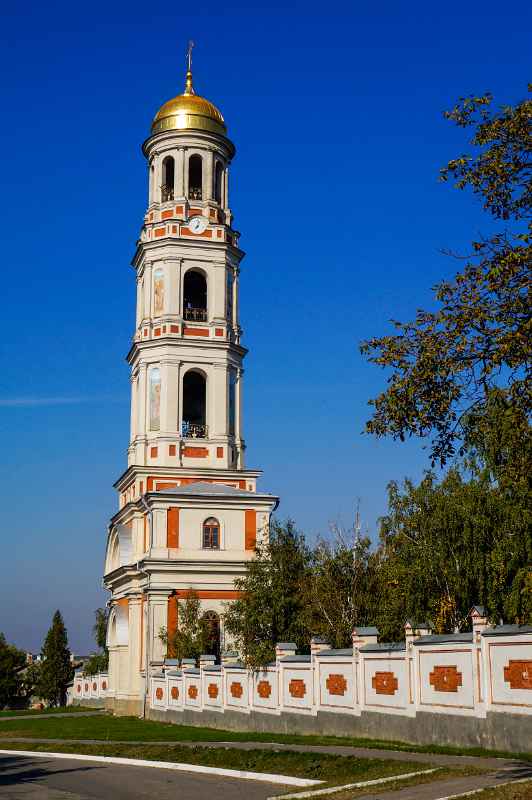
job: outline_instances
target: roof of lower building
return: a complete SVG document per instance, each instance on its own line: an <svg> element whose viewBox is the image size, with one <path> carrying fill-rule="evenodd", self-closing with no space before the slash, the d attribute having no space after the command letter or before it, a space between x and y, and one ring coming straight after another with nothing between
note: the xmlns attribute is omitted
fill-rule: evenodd
<svg viewBox="0 0 532 800"><path fill-rule="evenodd" d="M205 481L200 481L188 484L171 488L157 490L157 493L184 495L228 496L239 497L262 496L269 497L276 499L274 495L262 492L256 493L222 483L213 483Z"/></svg>

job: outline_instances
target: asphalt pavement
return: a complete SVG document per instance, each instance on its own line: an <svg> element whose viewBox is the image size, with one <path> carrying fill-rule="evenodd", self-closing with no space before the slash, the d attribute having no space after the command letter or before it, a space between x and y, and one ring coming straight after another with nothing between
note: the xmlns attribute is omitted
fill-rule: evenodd
<svg viewBox="0 0 532 800"><path fill-rule="evenodd" d="M162 769L84 762L20 756L13 751L13 755L0 755L0 798L6 800L263 800L276 794L283 794L294 789L273 784L215 776L173 772Z"/></svg>

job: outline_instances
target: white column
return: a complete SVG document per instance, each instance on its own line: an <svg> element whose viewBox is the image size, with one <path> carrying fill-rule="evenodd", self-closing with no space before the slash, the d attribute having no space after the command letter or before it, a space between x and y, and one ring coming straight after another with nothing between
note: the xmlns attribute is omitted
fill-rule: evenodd
<svg viewBox="0 0 532 800"><path fill-rule="evenodd" d="M144 318L152 319L152 306L153 284L152 274L153 270L152 262L147 262L144 271Z"/></svg>
<svg viewBox="0 0 532 800"><path fill-rule="evenodd" d="M228 431L228 376L226 364L220 363L215 363L211 374L212 378L212 387L209 392L211 399L211 406L213 406L210 416L209 438L214 438L227 435Z"/></svg>
<svg viewBox="0 0 532 800"><path fill-rule="evenodd" d="M147 366L144 362L139 368L138 381L137 385L138 389L137 394L137 406L138 410L137 423L137 433L142 436L146 436L146 417L147 395Z"/></svg>
<svg viewBox="0 0 532 800"><path fill-rule="evenodd" d="M224 208L228 213L229 209L229 169L227 166L223 174L223 200Z"/></svg>
<svg viewBox="0 0 532 800"><path fill-rule="evenodd" d="M160 361L161 391L160 423L160 433L164 433L169 431L168 422L168 392L169 388L168 375L169 362L164 360ZM164 453L160 452L159 456L164 455ZM162 445L160 445L161 450L162 450Z"/></svg>
<svg viewBox="0 0 532 800"><path fill-rule="evenodd" d="M131 415L130 436L130 440L132 443L136 435L137 427L137 417L138 413L137 406L138 378L138 374L136 374L131 376Z"/></svg>
<svg viewBox="0 0 532 800"><path fill-rule="evenodd" d="M203 183L203 200L211 200L213 197L213 185L214 163L214 151L212 149L206 153L204 158Z"/></svg>
<svg viewBox="0 0 532 800"><path fill-rule="evenodd" d="M188 198L189 190L188 192L189 186L189 176L188 161L189 161L187 148L184 148L183 155L183 183L184 191L183 193L185 198Z"/></svg>
<svg viewBox="0 0 532 800"><path fill-rule="evenodd" d="M165 430L173 434L178 431L178 413L179 379L179 362L174 361L172 362L167 362L166 371L166 375L167 387L166 392L165 425Z"/></svg>
<svg viewBox="0 0 532 800"><path fill-rule="evenodd" d="M185 196L185 192L184 159L184 148L178 148L176 163L176 196L181 198Z"/></svg>
<svg viewBox="0 0 532 800"><path fill-rule="evenodd" d="M244 371L241 367L237 371L237 378L235 396L236 394L235 401L236 406L235 411L235 432L237 441L240 447L242 437L242 409L243 405L242 400L243 381L242 379Z"/></svg>
<svg viewBox="0 0 532 800"><path fill-rule="evenodd" d="M141 278L137 275L136 284L136 327L138 328L142 320L142 287Z"/></svg>
<svg viewBox="0 0 532 800"><path fill-rule="evenodd" d="M239 294L238 289L239 277L239 270L237 267L234 271L233 288L233 326L235 329L238 328L239 322L239 315L238 302Z"/></svg>

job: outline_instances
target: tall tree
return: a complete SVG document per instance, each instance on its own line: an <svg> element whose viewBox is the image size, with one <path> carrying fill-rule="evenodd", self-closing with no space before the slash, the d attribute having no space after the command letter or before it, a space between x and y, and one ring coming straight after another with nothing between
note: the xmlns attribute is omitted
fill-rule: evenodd
<svg viewBox="0 0 532 800"><path fill-rule="evenodd" d="M198 593L191 588L184 599L180 600L175 596L174 600L175 604L175 616L177 623L175 630L169 631L166 627L162 627L159 632L159 638L167 647L168 657L176 658L180 661L184 658L197 658L206 651L209 639L209 632L208 627L201 613L201 603Z"/></svg>
<svg viewBox="0 0 532 800"><path fill-rule="evenodd" d="M21 670L24 666L26 662L26 657L24 652L7 643L4 634L0 632L0 708L11 705L19 697L21 689Z"/></svg>
<svg viewBox="0 0 532 800"><path fill-rule="evenodd" d="M108 667L107 629L109 612L107 608L99 608L94 611L95 619L92 630L99 652L91 655L84 668L85 672L90 675L106 671Z"/></svg>
<svg viewBox="0 0 532 800"><path fill-rule="evenodd" d="M454 179L459 189L470 188L495 220L504 222L505 227L487 237L472 241L470 254L460 258L466 263L453 279L435 286L436 311L419 311L411 323L394 322L396 334L373 338L361 344L361 351L372 362L391 371L386 389L369 403L375 408L365 428L372 434L402 439L408 436L432 437L432 459L443 464L462 447L467 423L484 417L493 392L502 393L510 411L529 420L531 408L531 333L530 299L532 242L531 237L532 101L528 98L515 105L492 110L492 96L464 98L445 116L459 126L473 131L471 142L473 153L451 160L441 172L442 180Z"/></svg>
<svg viewBox="0 0 532 800"><path fill-rule="evenodd" d="M275 657L275 644L279 642L294 641L300 649L308 648L310 632L306 624L305 601L303 589L309 570L310 552L301 533L297 531L293 522L289 520L283 524L273 520L270 529L268 542L257 547L255 558L248 563L245 576L235 581L235 588L243 594L228 607L224 616L226 633L231 637L249 666L255 669L267 663Z"/></svg>
<svg viewBox="0 0 532 800"><path fill-rule="evenodd" d="M440 482L429 472L417 486L407 479L401 487L393 481L388 488L389 511L381 520L379 559L380 601L376 609L375 619L384 638L402 637L403 623L408 616L418 620L431 619L438 633L467 629L471 625L467 615L474 603L485 605L493 622L502 617L507 621L525 623L532 621L532 544L529 503L526 496L508 495L490 479L485 469L469 477L457 468L452 468Z"/></svg>
<svg viewBox="0 0 532 800"><path fill-rule="evenodd" d="M355 625L373 625L378 592L375 555L371 551L369 538L360 536L358 530L346 531L334 527L332 539L320 539L311 552L311 566L305 582L305 617L309 630L327 639L333 647L340 648L350 646Z"/></svg>
<svg viewBox="0 0 532 800"><path fill-rule="evenodd" d="M63 706L66 702L66 692L68 683L72 680L74 672L71 664L67 633L61 613L58 609L53 616L52 624L45 639L42 650L42 662L40 680L38 688L39 694L53 706Z"/></svg>

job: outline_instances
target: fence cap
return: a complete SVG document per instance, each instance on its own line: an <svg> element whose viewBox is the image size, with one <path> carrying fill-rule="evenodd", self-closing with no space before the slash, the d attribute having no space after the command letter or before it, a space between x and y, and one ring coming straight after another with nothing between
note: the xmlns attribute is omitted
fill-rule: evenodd
<svg viewBox="0 0 532 800"><path fill-rule="evenodd" d="M182 675L182 671L177 669L175 670L170 670L166 673L168 677L179 677Z"/></svg>
<svg viewBox="0 0 532 800"><path fill-rule="evenodd" d="M180 661L183 666L188 665L186 666L191 665L195 666L196 664L196 659L184 658Z"/></svg>
<svg viewBox="0 0 532 800"><path fill-rule="evenodd" d="M532 634L532 625L505 624L488 628L481 633L482 637L492 636L514 634Z"/></svg>
<svg viewBox="0 0 532 800"><path fill-rule="evenodd" d="M193 667L191 668L185 668L184 671L186 675L200 675L200 670L197 668Z"/></svg>
<svg viewBox="0 0 532 800"><path fill-rule="evenodd" d="M319 658L325 657L342 656L347 656L352 657L353 653L353 648L343 648L341 649L330 649L322 651L316 656Z"/></svg>
<svg viewBox="0 0 532 800"><path fill-rule="evenodd" d="M353 630L357 635L362 636L378 636L379 632L376 626L365 626L361 627L357 625Z"/></svg>
<svg viewBox="0 0 532 800"><path fill-rule="evenodd" d="M277 643L276 644L276 648L281 649L285 649L294 650L298 649L296 643L292 642L279 642Z"/></svg>
<svg viewBox="0 0 532 800"><path fill-rule="evenodd" d="M360 652L387 652L404 651L406 650L406 646L405 642L385 642L381 643L371 643L367 644L360 648Z"/></svg>
<svg viewBox="0 0 532 800"><path fill-rule="evenodd" d="M307 663L311 662L311 655L287 655L280 658L280 662L284 663L285 662L290 662L294 663L297 662L303 663Z"/></svg>
<svg viewBox="0 0 532 800"><path fill-rule="evenodd" d="M463 632L465 633L442 634L421 636L414 640L414 645L426 644L438 644L448 642L452 642L471 643L473 640L473 636L472 632Z"/></svg>
<svg viewBox="0 0 532 800"><path fill-rule="evenodd" d="M318 644L328 644L329 642L327 638L320 636L313 636L311 639L311 643Z"/></svg>
<svg viewBox="0 0 532 800"><path fill-rule="evenodd" d="M483 618L487 618L487 611L485 607L480 605L474 605L471 609L469 613L469 616L473 617L475 616Z"/></svg>

